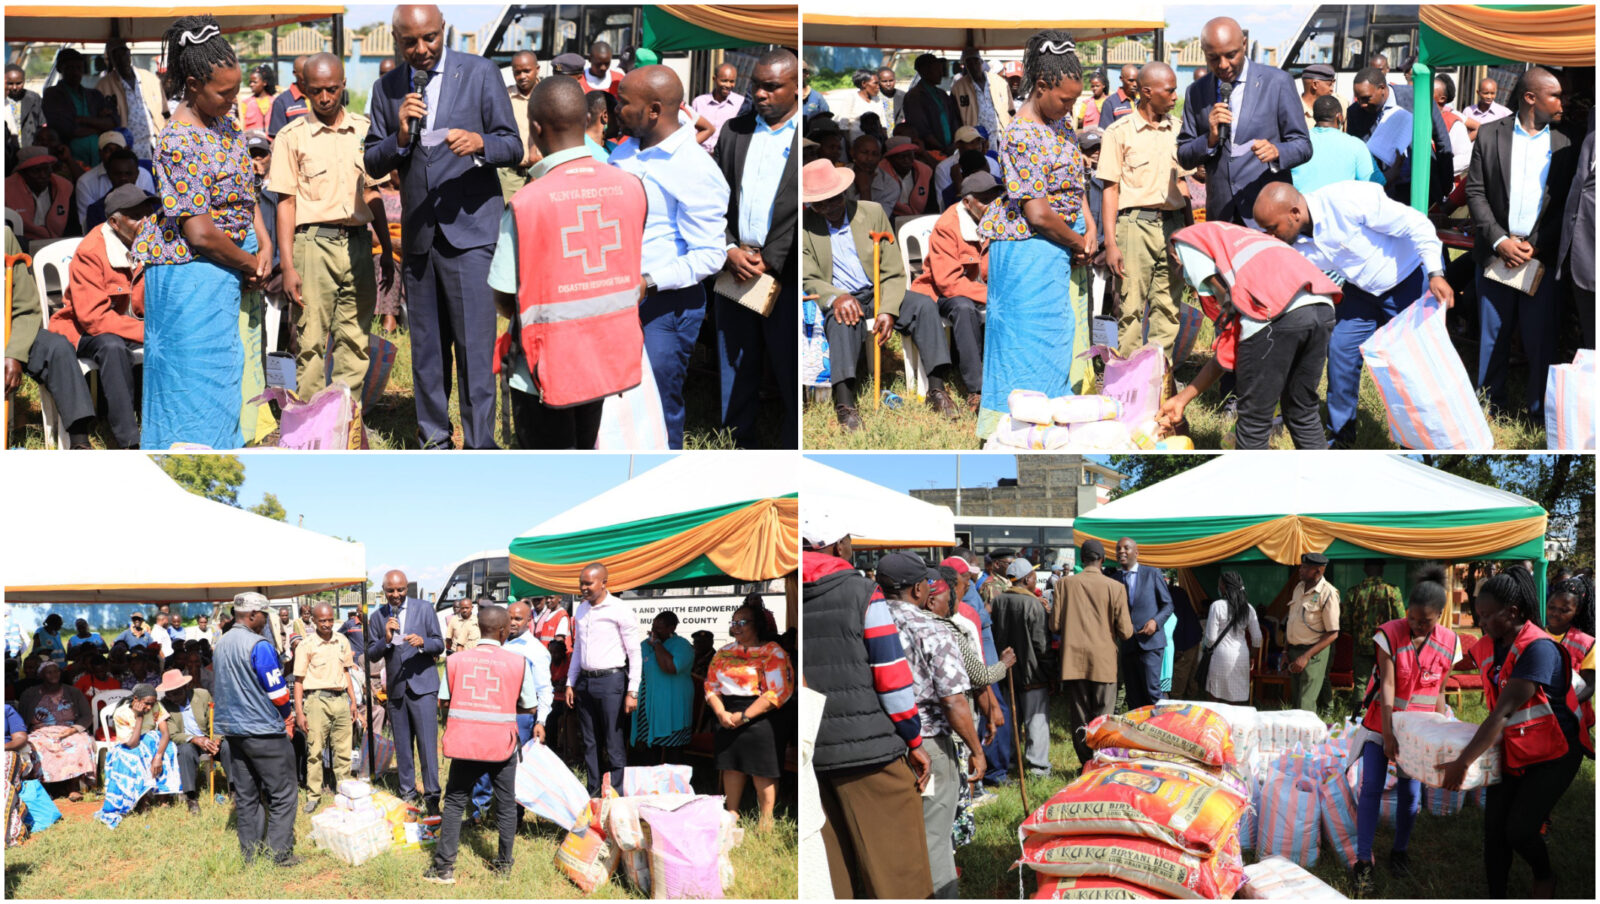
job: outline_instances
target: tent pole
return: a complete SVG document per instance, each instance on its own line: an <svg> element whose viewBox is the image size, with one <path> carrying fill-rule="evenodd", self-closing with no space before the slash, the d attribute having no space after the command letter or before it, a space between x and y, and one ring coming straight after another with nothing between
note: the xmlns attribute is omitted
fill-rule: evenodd
<svg viewBox="0 0 1600 904"><path fill-rule="evenodd" d="M1411 176L1410 201L1413 208L1426 214L1430 205L1431 192L1430 179L1432 159L1431 149L1432 131L1432 112L1434 108L1432 70L1428 64L1418 60L1413 67L1413 93L1414 100L1413 129L1411 148Z"/></svg>

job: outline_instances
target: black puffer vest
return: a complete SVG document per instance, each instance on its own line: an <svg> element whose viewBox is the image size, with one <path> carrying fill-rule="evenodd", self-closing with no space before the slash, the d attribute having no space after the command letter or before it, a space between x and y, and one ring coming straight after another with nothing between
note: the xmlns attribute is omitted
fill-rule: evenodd
<svg viewBox="0 0 1600 904"><path fill-rule="evenodd" d="M881 764L905 755L907 749L876 694L864 638L864 615L875 585L854 571L838 571L803 586L804 614L802 622L804 677L808 687L828 697L816 740L813 759L815 770L822 772Z"/></svg>

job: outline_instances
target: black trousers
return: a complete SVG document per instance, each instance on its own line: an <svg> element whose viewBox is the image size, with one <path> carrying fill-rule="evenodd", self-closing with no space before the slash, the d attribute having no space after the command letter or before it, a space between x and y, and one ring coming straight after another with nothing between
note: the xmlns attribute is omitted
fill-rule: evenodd
<svg viewBox="0 0 1600 904"><path fill-rule="evenodd" d="M285 735L266 736L231 736L227 739L230 752L229 780L234 792L236 828L244 859L248 864L264 847L277 861L292 856L298 793L293 746Z"/></svg>
<svg viewBox="0 0 1600 904"><path fill-rule="evenodd" d="M24 370L47 390L53 398L61 420L70 435L86 435L90 430L95 414L94 402L89 392L87 381L77 360L77 353L68 340L60 335L42 327L30 348Z"/></svg>
<svg viewBox="0 0 1600 904"><path fill-rule="evenodd" d="M918 293L906 292L895 323L896 330L911 337L918 347L925 371L930 372L952 362L936 302ZM854 326L847 326L834 319L831 309L824 321L824 332L829 345L831 379L836 384L856 378L866 332L873 321L870 292L865 299L862 303L863 316Z"/></svg>
<svg viewBox="0 0 1600 904"><path fill-rule="evenodd" d="M1148 650L1140 649L1137 635L1122 645L1120 655L1120 666L1126 704L1129 710L1160 703L1163 697L1160 687L1160 675L1163 653L1162 649Z"/></svg>
<svg viewBox="0 0 1600 904"><path fill-rule="evenodd" d="M1086 680L1066 680L1061 683L1065 693L1068 713L1068 726L1073 746L1081 766L1086 765L1093 756L1093 751L1086 742L1083 730L1092 720L1102 715L1109 715L1114 712L1116 699L1116 684L1112 682L1097 682Z"/></svg>
<svg viewBox="0 0 1600 904"><path fill-rule="evenodd" d="M957 296L938 299L938 310L941 317L950 321L953 344L953 358L968 393L982 393L983 347L983 321L979 306L969 298Z"/></svg>
<svg viewBox="0 0 1600 904"><path fill-rule="evenodd" d="M198 769L200 757L200 750L192 743L174 743L177 749L177 753L182 791L188 799L198 799Z"/></svg>
<svg viewBox="0 0 1600 904"><path fill-rule="evenodd" d="M1490 898L1505 898L1514 854L1520 854L1529 865L1535 881L1548 879L1554 874L1541 830L1542 823L1574 780L1583 759L1581 748L1573 746L1562 759L1529 766L1519 777L1506 773L1499 784L1487 786L1484 822L1484 854Z"/></svg>
<svg viewBox="0 0 1600 904"><path fill-rule="evenodd" d="M510 392L513 420L514 438L517 448L542 450L555 449L594 449L600 425L603 400L565 408L554 408L547 406L536 396L513 389Z"/></svg>
<svg viewBox="0 0 1600 904"><path fill-rule="evenodd" d="M76 349L80 357L91 359L97 363L101 390L106 399L109 425L113 438L120 448L129 448L139 446L140 432L137 416L138 408L132 358L132 352L141 345L114 334L82 335Z"/></svg>
<svg viewBox="0 0 1600 904"><path fill-rule="evenodd" d="M583 743L588 792L592 798L600 798L603 774L609 773L612 787L620 792L626 759L625 728L628 721L623 711L628 678L625 670L599 676L580 675L573 682L578 719Z"/></svg>
<svg viewBox="0 0 1600 904"><path fill-rule="evenodd" d="M514 798L515 774L518 758L514 753L511 758L500 762L487 762L472 760L452 760L445 787L439 837L435 847L433 865L436 871L452 871L457 857L463 815L472 795L473 787L483 776L488 776L493 786L494 811L498 832L498 848L496 864L508 866L513 862L513 844L520 812Z"/></svg>
<svg viewBox="0 0 1600 904"><path fill-rule="evenodd" d="M1325 449L1327 445L1319 405L1319 386L1327 361L1328 342L1336 317L1333 306L1318 304L1301 307L1278 318L1238 345L1235 365L1237 401L1236 443L1239 449L1268 449L1274 407L1281 403L1283 418L1296 449Z"/></svg>

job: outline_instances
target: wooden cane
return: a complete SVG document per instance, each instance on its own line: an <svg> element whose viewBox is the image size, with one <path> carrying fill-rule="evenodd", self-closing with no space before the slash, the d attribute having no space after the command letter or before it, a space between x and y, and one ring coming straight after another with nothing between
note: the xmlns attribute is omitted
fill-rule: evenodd
<svg viewBox="0 0 1600 904"><path fill-rule="evenodd" d="M887 241L892 244L894 240L893 232L870 232L869 238L873 244L874 279L873 309L869 317L869 330L873 326L881 304L881 241ZM874 408L881 407L881 344L874 333L872 345L873 349L873 399Z"/></svg>
<svg viewBox="0 0 1600 904"><path fill-rule="evenodd" d="M1019 786L1023 810L1026 815L1032 812L1028 804L1026 785L1026 775L1027 771L1020 729L1020 725L1018 699L1015 694L1014 685L1014 674L1013 670L1008 670L1007 675L1008 691L1012 705L1011 721L1018 766Z"/></svg>
<svg viewBox="0 0 1600 904"><path fill-rule="evenodd" d="M20 263L31 272L33 265L31 257L23 252L13 255L9 254L5 256L6 275L5 280L4 312L4 340L9 341L12 323L12 315L14 284L14 267ZM9 445L14 405L9 395L5 397L4 436L0 440L0 444Z"/></svg>

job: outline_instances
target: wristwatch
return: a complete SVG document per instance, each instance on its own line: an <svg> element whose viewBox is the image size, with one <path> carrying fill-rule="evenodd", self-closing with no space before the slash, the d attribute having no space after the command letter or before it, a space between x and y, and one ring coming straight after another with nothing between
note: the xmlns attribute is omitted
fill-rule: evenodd
<svg viewBox="0 0 1600 904"><path fill-rule="evenodd" d="M642 279L645 293L648 297L657 293L657 284L649 274L643 274Z"/></svg>
<svg viewBox="0 0 1600 904"><path fill-rule="evenodd" d="M1425 275L1430 280L1436 277L1442 277L1445 275L1443 269L1430 271Z"/></svg>

